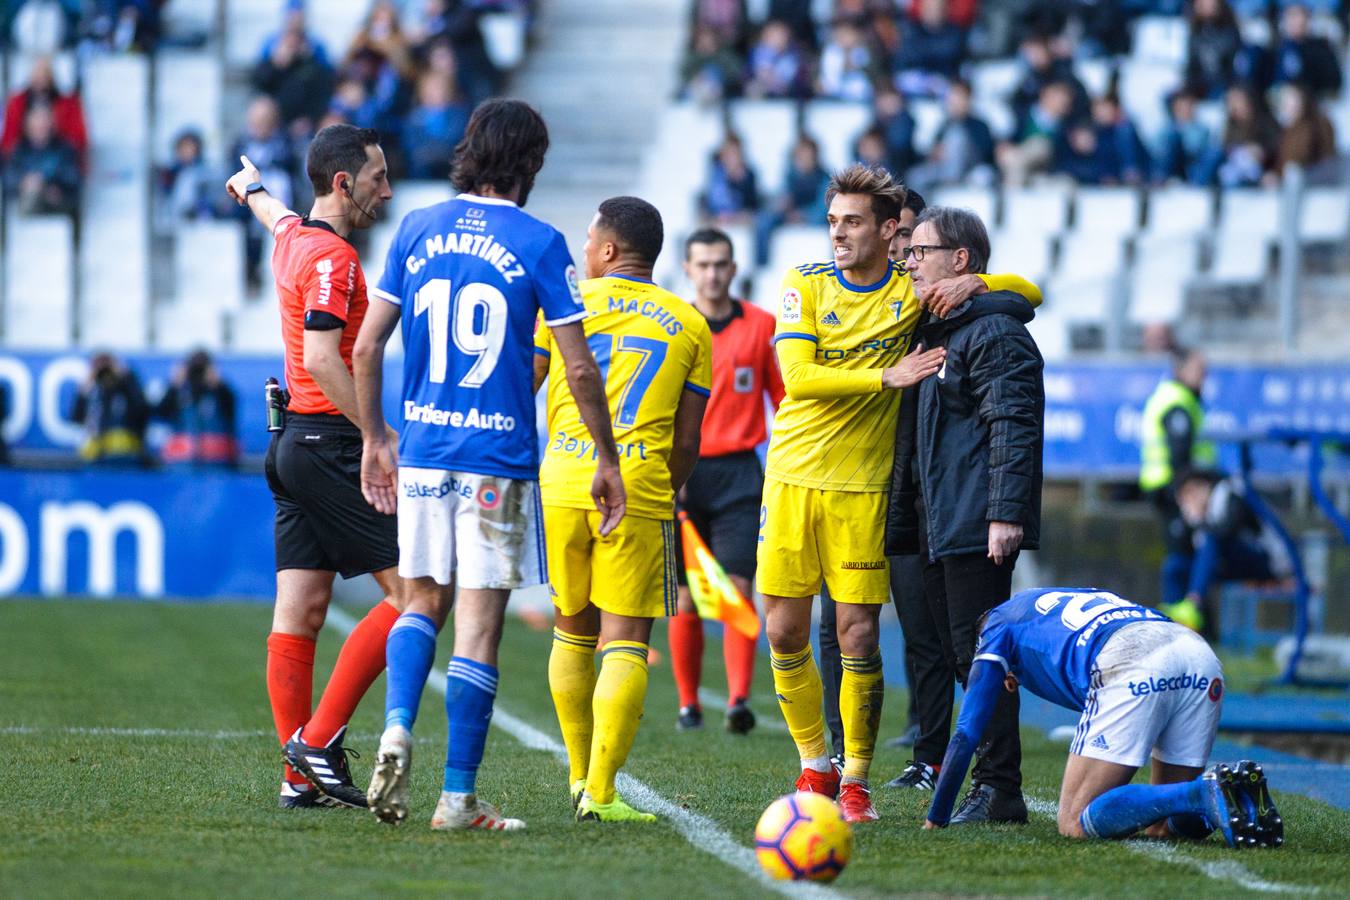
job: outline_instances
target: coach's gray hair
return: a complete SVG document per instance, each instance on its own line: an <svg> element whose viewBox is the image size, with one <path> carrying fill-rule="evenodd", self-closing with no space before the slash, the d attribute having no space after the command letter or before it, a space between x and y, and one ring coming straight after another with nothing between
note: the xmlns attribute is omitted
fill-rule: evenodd
<svg viewBox="0 0 1350 900"><path fill-rule="evenodd" d="M986 273L991 251L988 234L984 224L977 214L970 210L951 207L936 206L925 209L916 219L915 230L922 224L931 222L942 245L957 249L966 249L969 256L968 273Z"/></svg>

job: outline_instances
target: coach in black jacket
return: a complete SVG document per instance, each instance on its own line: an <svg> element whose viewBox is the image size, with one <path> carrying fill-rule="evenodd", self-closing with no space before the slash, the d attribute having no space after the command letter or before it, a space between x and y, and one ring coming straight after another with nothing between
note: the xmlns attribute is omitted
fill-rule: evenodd
<svg viewBox="0 0 1350 900"><path fill-rule="evenodd" d="M1010 597L1012 572L1019 550L1038 547L1042 469L1044 401L1042 357L1024 325L1035 315L1028 302L1013 294L997 291L957 308L946 319L927 317L916 337L916 344L948 349L944 368L904 394L887 525L887 553L921 553L932 628L929 654L940 652L964 683L974 656L979 616ZM907 265L919 300L926 304L939 280L986 271L990 242L981 220L969 211L934 206L919 216ZM1009 692L996 711L973 775L973 788L950 823L1027 820L1021 790L1017 695ZM952 698L949 686L920 698L920 728L944 744L950 724Z"/></svg>

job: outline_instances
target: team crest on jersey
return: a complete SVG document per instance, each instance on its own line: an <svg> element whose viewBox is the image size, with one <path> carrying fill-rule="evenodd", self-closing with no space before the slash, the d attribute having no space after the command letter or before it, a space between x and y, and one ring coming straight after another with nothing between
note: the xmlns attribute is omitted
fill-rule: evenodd
<svg viewBox="0 0 1350 900"><path fill-rule="evenodd" d="M802 311L802 299L800 294L796 289L790 288L784 292L781 303L781 322L800 322Z"/></svg>
<svg viewBox="0 0 1350 900"><path fill-rule="evenodd" d="M497 489L491 485L486 484L481 486L477 494L477 502L484 510L491 510L496 508L501 502L501 496Z"/></svg>
<svg viewBox="0 0 1350 900"><path fill-rule="evenodd" d="M752 393L754 389L754 367L743 366L734 368L734 391L737 393Z"/></svg>
<svg viewBox="0 0 1350 900"><path fill-rule="evenodd" d="M903 301L897 300L891 302L889 305L897 321L900 319Z"/></svg>
<svg viewBox="0 0 1350 900"><path fill-rule="evenodd" d="M565 277L570 294L578 304L582 304L582 296L579 289L579 285L577 273L575 266L569 264L566 269L565 273Z"/></svg>

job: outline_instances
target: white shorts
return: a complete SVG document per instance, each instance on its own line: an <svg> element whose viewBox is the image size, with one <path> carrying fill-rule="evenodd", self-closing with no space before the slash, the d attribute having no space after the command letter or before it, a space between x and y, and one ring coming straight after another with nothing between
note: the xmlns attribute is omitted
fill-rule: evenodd
<svg viewBox="0 0 1350 900"><path fill-rule="evenodd" d="M1204 639L1183 626L1168 622L1146 622L1127 625L1112 635L1098 653L1091 687L1071 748L1071 753L1135 768L1143 766L1150 756L1166 764L1198 768L1206 766L1218 727L1223 695L1222 669L1219 661Z"/></svg>
<svg viewBox="0 0 1350 900"><path fill-rule="evenodd" d="M399 574L406 578L430 577L443 586L457 581L459 587L475 589L516 589L547 583L547 576L538 482L494 476L425 468L399 466L398 507Z"/></svg>

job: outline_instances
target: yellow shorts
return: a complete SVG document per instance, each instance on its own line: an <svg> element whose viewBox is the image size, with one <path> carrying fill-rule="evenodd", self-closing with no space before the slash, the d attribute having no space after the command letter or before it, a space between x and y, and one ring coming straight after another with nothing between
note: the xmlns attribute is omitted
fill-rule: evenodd
<svg viewBox="0 0 1350 900"><path fill-rule="evenodd" d="M626 515L613 532L603 538L599 534L600 513L596 511L544 505L543 512L549 586L552 600L564 616L578 615L590 602L607 613L640 618L675 616L677 594L674 522Z"/></svg>
<svg viewBox="0 0 1350 900"><path fill-rule="evenodd" d="M885 604L890 598L888 566L884 553L885 510L888 497L887 492L847 492L816 489L788 484L769 478L765 480L757 556L758 588L764 594L785 597L804 597L818 594L823 579L835 601L859 604Z"/></svg>

